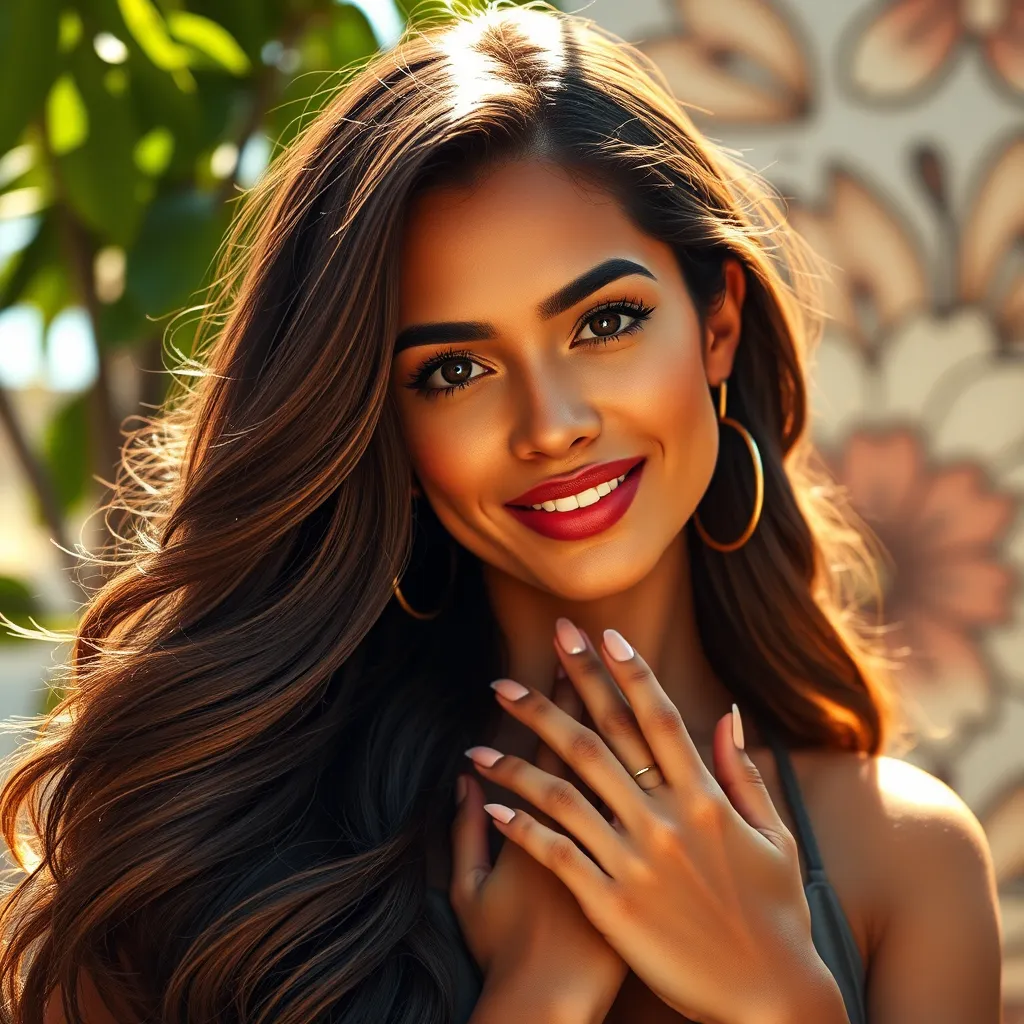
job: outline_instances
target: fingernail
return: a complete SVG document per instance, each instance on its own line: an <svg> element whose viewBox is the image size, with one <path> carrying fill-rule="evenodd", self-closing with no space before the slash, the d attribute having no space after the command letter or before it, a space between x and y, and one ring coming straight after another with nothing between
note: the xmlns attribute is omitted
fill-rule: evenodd
<svg viewBox="0 0 1024 1024"><path fill-rule="evenodd" d="M732 727L734 743L738 749L744 749L745 743L742 722L737 704L732 703Z"/></svg>
<svg viewBox="0 0 1024 1024"><path fill-rule="evenodd" d="M488 804L484 804L484 809L494 818L506 824L511 821L515 813L512 809L504 805L497 803L492 803Z"/></svg>
<svg viewBox="0 0 1024 1024"><path fill-rule="evenodd" d="M560 645L568 654L579 654L585 650L584 642L579 632L572 622L566 618L560 616L556 621L556 634Z"/></svg>
<svg viewBox="0 0 1024 1024"><path fill-rule="evenodd" d="M468 749L464 752L466 756L470 757L473 761L485 767L490 768L500 759L505 755L493 748L485 746L476 746Z"/></svg>
<svg viewBox="0 0 1024 1024"><path fill-rule="evenodd" d="M530 691L525 686L511 679L500 679L492 682L490 686L503 696L510 700L518 700L527 695Z"/></svg>
<svg viewBox="0 0 1024 1024"><path fill-rule="evenodd" d="M621 635L615 629L606 629L603 633L604 644L609 653L614 660L621 662L631 659L634 655L634 651Z"/></svg>
<svg viewBox="0 0 1024 1024"><path fill-rule="evenodd" d="M456 781L455 789L456 797L456 804L459 805L464 799L467 793L467 783L465 777L462 775L458 775Z"/></svg>

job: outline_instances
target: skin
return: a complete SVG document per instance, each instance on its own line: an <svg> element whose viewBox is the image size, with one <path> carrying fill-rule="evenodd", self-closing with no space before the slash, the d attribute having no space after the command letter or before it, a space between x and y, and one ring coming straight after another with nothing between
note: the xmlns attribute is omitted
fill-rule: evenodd
<svg viewBox="0 0 1024 1024"><path fill-rule="evenodd" d="M474 319L493 322L498 336L468 346L490 372L455 393L427 399L402 386L416 368L445 345L408 348L394 359L392 385L416 478L444 527L480 560L499 625L510 643L510 677L549 693L556 661L551 639L554 620L564 614L593 638L610 625L620 630L646 657L698 743L709 745L715 725L733 700L701 652L690 599L689 564L681 532L707 487L718 455L718 426L711 390L728 377L739 340L744 283L737 264L728 275L729 293L703 330L670 247L640 232L611 198L578 185L556 166L532 162L498 169L473 191L433 190L411 207L403 247L400 325ZM627 515L609 530L575 543L545 538L517 522L502 505L543 479L595 463L636 455L647 456L640 488ZM636 274L607 285L551 321L538 320L534 304L600 261L619 255L648 267L657 281ZM656 308L642 330L597 347L571 346L598 331L576 321L593 306L627 296ZM537 738L510 722L496 742L505 752L529 751ZM444 382L435 372L432 387Z"/></svg>
<svg viewBox="0 0 1024 1024"><path fill-rule="evenodd" d="M391 382L415 478L446 530L481 560L490 598L511 654L509 675L531 691L523 705L552 696L559 653L552 636L556 618L567 617L590 639L585 656L605 665L603 685L564 664L587 707L576 714L527 716L496 696L506 713L496 736L479 738L505 756L492 769L477 765L453 832L452 901L472 951L489 979L473 1024L531 1014L536 1020L684 1021L682 1002L629 974L612 1007L602 984L622 976L593 933L603 911L576 886L578 905L559 888L550 838L574 830L564 807L544 800L544 779L567 778L585 795L611 803L609 790L588 786L587 765L571 742L578 719L592 726L613 689L602 630L616 628L642 656L657 692L679 712L690 748L714 773L733 810L756 828L738 791L742 764L764 792L762 808L795 832L772 759L751 720L745 721L748 760L729 741L731 695L702 656L690 595L690 569L681 533L710 481L717 456L716 387L729 376L741 334L745 281L737 261L727 261L725 298L701 324L671 250L635 227L614 200L549 164L529 160L492 169L470 188L437 189L420 196L408 211L403 248L399 328L443 321L487 321L493 329L486 339L419 346L396 353ZM999 997L999 927L991 856L979 823L955 793L926 773L891 758L809 751L792 758L827 866L869 969L868 1012L871 1022L997 1020ZM552 475L635 454L648 459L635 500L623 519L601 534L571 542L544 538L518 523L503 503ZM614 256L637 261L655 277L633 275L603 287L552 320L538 317L537 304L591 267ZM581 342L632 324L587 316L598 303L627 297L654 308L640 330L591 348ZM846 1020L833 988L805 974L807 1001L788 1004L798 1015L730 1018ZM447 347L468 351L473 359L449 358L447 380L436 366L427 386L442 387L472 374L468 387L427 398L404 386L422 364ZM496 828L518 847L489 864L485 800L518 809L516 820ZM582 1011L544 1002L567 978L566 943L579 985L595 997ZM634 721L631 756L596 728L630 770L647 731ZM657 933L654 900L647 933L635 940L646 951ZM957 970L936 983L936 965L956 962ZM522 766L546 767L528 786ZM522 857L523 850L550 869L546 876Z"/></svg>
<svg viewBox="0 0 1024 1024"><path fill-rule="evenodd" d="M557 656L551 634L555 619L565 614L590 636L613 624L644 652L668 699L684 716L692 743L708 748L733 699L702 655L690 599L689 568L682 530L708 485L717 459L718 429L711 389L728 377L740 338L745 280L735 260L727 266L726 295L702 327L672 250L636 228L614 201L547 163L499 166L472 190L439 189L424 195L411 208L404 239L401 327L451 320L486 320L492 324L491 337L453 347L473 352L473 363L452 359L471 380L467 387L427 397L405 386L446 344L420 345L397 353L391 381L417 482L446 529L483 562L486 583L511 654L510 676L550 696ZM509 515L503 503L547 477L590 463L636 455L648 458L632 507L616 525L585 540L568 542L539 536ZM637 273L603 286L554 319L542 320L534 308L540 300L604 259L627 258L647 267L654 279ZM635 320L629 313L607 322L588 313L601 302L629 297L654 309L640 331L613 338L605 346L585 346L584 339L626 328ZM537 755L537 734L509 713L493 740L494 748L532 762ZM627 763L651 764L650 750L637 728L620 748ZM483 781L489 800L514 797L497 779ZM452 381L435 366L426 384L440 388ZM799 866L794 855L791 875L799 902Z"/></svg>
<svg viewBox="0 0 1024 1024"><path fill-rule="evenodd" d="M730 695L702 656L690 601L689 567L679 534L708 485L718 453L712 389L728 377L741 333L744 278L735 262L728 266L725 299L701 327L670 250L637 230L609 197L581 188L555 167L529 162L497 169L471 189L427 192L409 211L404 242L400 328L433 321L488 320L496 330L489 340L461 344L489 374L450 396L426 399L401 385L440 345L406 350L395 357L391 382L417 482L451 535L481 559L490 596L511 653L510 677L529 688L521 706L495 694L505 713L497 735L479 738L505 755L493 768L475 767L453 828L453 864L431 883L447 886L467 942L488 979L471 1024L527 1019L540 1024L665 1024L682 1020L688 998L699 1018L724 1024L842 1023L846 1018L828 978L805 971L799 988L774 989L772 1005L703 1016L710 1003L725 1008L736 995L735 969L711 984L699 970L676 993L677 968L693 972L695 961L658 947L668 928L680 949L694 948L674 908L702 893L678 888L691 863L699 866L690 879L711 878L722 858L701 861L711 842L649 842L651 815L690 814L694 792L715 792L715 820L732 819L730 852L747 849L774 815L793 834L771 753L760 742L754 721L744 721L748 761L730 745ZM826 866L868 968L867 1013L872 1024L999 1022L1000 930L992 856L978 820L947 785L909 764L892 758L810 751L791 756ZM615 879L637 912L627 928L615 922L615 949L597 927L609 904L587 893L568 865L549 856L555 833L582 836L612 825L599 816L584 827L568 812L574 802L552 801L552 783L611 806L615 790L592 769L654 762L655 733L672 719L640 712L651 699L678 710L674 745L688 756L673 780L647 772L631 812L614 835L633 839L634 884ZM603 534L572 543L546 539L522 526L501 506L550 475L634 454L648 458L639 490L626 516ZM656 278L633 276L608 285L553 320L538 320L534 306L568 282L610 256L641 262ZM643 329L601 347L573 347L597 325L579 320L597 303L627 296L655 308ZM636 680L610 660L601 639L605 628L617 629L641 656ZM491 865L485 800L517 809L511 824L493 826L509 840ZM560 653L552 633L559 616L567 616L593 640L579 655ZM128 1020L104 1007L89 976L81 977L80 994L87 1024ZM800 877L793 849L775 867L776 895ZM635 883L646 874L672 883L672 901ZM615 681L637 712L635 720L614 715ZM45 1024L64 1024L59 988L46 1005ZM573 739L589 724L608 742L587 749ZM770 883L718 877L718 893L741 883L761 893ZM744 875L771 864L765 844ZM705 906L705 928L724 926ZM670 774L670 752L656 757ZM558 664L569 680L556 682Z"/></svg>

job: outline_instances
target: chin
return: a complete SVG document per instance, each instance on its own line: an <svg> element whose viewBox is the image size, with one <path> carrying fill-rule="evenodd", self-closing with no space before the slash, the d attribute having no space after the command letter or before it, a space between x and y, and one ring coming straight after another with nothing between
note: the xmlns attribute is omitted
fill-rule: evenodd
<svg viewBox="0 0 1024 1024"><path fill-rule="evenodd" d="M550 560L542 567L532 562L533 574L546 590L566 600L581 603L601 600L627 591L639 584L657 563L660 555L651 560L649 556L608 551L596 552L591 551L566 560L565 566L555 567Z"/></svg>

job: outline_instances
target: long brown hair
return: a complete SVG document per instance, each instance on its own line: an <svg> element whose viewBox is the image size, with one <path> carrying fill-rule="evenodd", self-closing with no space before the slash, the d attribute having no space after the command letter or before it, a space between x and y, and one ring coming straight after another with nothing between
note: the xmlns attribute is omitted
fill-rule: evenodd
<svg viewBox="0 0 1024 1024"><path fill-rule="evenodd" d="M451 1018L455 986L451 939L425 903L425 860L430 843L447 841L461 751L493 729L497 712L486 685L507 661L474 556L458 546L452 597L435 621L411 619L393 600L392 580L414 592L422 558L451 542L425 501L410 498L410 468L387 389L396 323L402 215L415 192L441 182L467 182L490 162L530 155L556 161L609 189L644 231L672 246L701 317L722 294L724 257L740 259L747 279L743 334L729 388L729 411L758 439L764 466L764 512L752 540L733 554L711 551L688 525L697 621L707 657L729 690L791 746L883 752L897 707L856 610L873 563L806 442L805 359L819 327L811 288L818 267L786 226L779 199L750 170L703 139L648 59L590 22L541 5L499 5L405 37L361 71L273 165L236 220L196 360L203 373L128 436L115 504L136 510L133 537L117 550L119 569L85 606L66 671L64 700L16 760L0 796L2 831L24 872L0 908L3 1020L40 1024L46 995L59 983L69 997L83 968L110 1002L149 1022L441 1024ZM720 538L740 534L754 497L745 449L724 448L700 518Z"/></svg>

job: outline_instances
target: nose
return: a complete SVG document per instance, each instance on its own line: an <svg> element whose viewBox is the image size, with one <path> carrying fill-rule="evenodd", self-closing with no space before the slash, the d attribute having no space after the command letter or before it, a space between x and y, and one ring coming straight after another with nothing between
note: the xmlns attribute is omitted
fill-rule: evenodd
<svg viewBox="0 0 1024 1024"><path fill-rule="evenodd" d="M510 443L512 454L518 458L529 461L541 456L556 459L563 458L573 447L586 448L601 432L601 419L598 411L583 392L573 374L566 367L560 370L549 366L523 376L518 394L515 400L516 408Z"/></svg>

